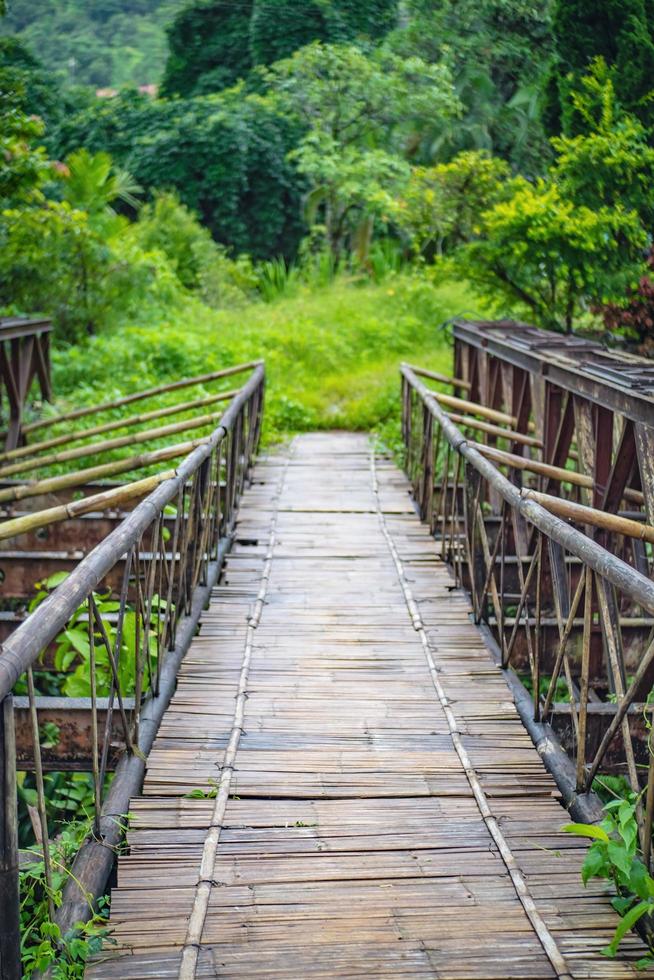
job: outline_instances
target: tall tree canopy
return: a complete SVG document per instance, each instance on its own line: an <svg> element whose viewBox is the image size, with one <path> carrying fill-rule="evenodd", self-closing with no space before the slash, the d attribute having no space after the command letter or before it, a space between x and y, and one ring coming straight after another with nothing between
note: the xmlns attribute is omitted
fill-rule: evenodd
<svg viewBox="0 0 654 980"><path fill-rule="evenodd" d="M331 43L349 41L361 36L370 39L380 38L396 25L398 13L398 0L286 0L254 0L250 31L252 56L254 64L270 64L290 55L296 50L315 40Z"/></svg>
<svg viewBox="0 0 654 980"><path fill-rule="evenodd" d="M450 156L460 150L485 150L507 157L517 169L537 171L548 156L540 121L540 85L549 68L552 49L551 24L551 0L407 0L406 9L409 15L402 27L391 35L392 46L403 56L418 54L427 61L438 62L445 59L451 68L457 93L465 108L462 116L449 129L440 125L425 129L421 145L416 148L418 158L427 163Z"/></svg>
<svg viewBox="0 0 654 980"><path fill-rule="evenodd" d="M185 97L226 88L247 74L251 67L249 32L252 3L246 0L235 5L227 0L203 0L182 9L167 29L169 52L160 92L164 95L179 95Z"/></svg>
<svg viewBox="0 0 654 980"><path fill-rule="evenodd" d="M268 65L317 40L327 43L348 42L356 39L373 40L382 37L397 24L399 0L254 0L243 0L237 4L227 0L196 0L179 12L168 29L169 56L164 75L162 91L164 95L186 96L218 91L245 77L251 69L259 65Z"/></svg>
<svg viewBox="0 0 654 980"><path fill-rule="evenodd" d="M302 183L287 156L298 139L298 125L280 117L276 109L260 97L246 96L240 89L187 99L155 100L128 90L61 122L50 145L60 159L82 145L92 151L107 150L118 164L130 172L146 192L161 188L176 191L183 203L197 213L217 241L258 258L280 255L293 256L302 232L301 205Z"/></svg>

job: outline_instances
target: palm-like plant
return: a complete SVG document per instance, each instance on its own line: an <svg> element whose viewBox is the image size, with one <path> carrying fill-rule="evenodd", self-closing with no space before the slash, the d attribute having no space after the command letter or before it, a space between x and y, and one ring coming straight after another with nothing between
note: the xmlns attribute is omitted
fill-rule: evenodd
<svg viewBox="0 0 654 980"><path fill-rule="evenodd" d="M66 160L67 171L64 184L64 198L73 207L88 212L91 218L107 217L115 214L113 204L118 201L136 209L139 203L136 196L142 189L127 170L114 167L110 155L102 151L92 154L86 147L72 152Z"/></svg>

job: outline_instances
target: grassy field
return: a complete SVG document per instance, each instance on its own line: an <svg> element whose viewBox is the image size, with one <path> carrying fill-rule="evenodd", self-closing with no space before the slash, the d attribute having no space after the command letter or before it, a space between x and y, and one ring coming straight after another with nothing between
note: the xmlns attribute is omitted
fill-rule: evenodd
<svg viewBox="0 0 654 980"><path fill-rule="evenodd" d="M214 311L191 299L165 311L146 308L136 321L127 322L80 345L55 350L53 359L54 385L59 397L56 410L63 411L72 406L109 400L132 391L256 358L265 358L268 381L264 439L269 443L298 431L320 428L340 428L375 431L392 447L399 437L399 363L404 358L442 371L451 372L451 346L443 322L457 314L483 313L472 301L464 285L447 282L434 286L418 276L403 275L376 284L358 284L341 279L319 290L301 287L291 296L224 311ZM135 412L159 407L181 397L165 395L134 406ZM106 413L91 422L107 420L118 413ZM133 450L114 450L114 456L131 455ZM195 388L184 397L197 397L204 393ZM91 464L97 460L90 458L75 466ZM90 425L89 420L80 420L79 427ZM72 466L50 468L53 473Z"/></svg>

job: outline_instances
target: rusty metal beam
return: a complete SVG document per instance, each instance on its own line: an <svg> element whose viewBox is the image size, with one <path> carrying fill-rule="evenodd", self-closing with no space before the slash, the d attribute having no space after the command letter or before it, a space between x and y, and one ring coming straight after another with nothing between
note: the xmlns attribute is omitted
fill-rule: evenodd
<svg viewBox="0 0 654 980"><path fill-rule="evenodd" d="M598 343L580 337L557 335L526 324L513 321L485 322L456 320L452 326L455 339L528 371L535 375L547 378L552 384L633 420L654 426L654 363L621 351L608 350Z"/></svg>
<svg viewBox="0 0 654 980"><path fill-rule="evenodd" d="M92 756L91 752L92 736L91 698L37 697L36 702L39 725L54 724L60 732L55 744L40 745L43 769L50 771L92 771ZM29 712L29 698L17 696L13 698L16 748L16 766L19 771L32 771L34 766L32 734ZM125 747L120 718L117 712L112 714L112 729L109 751L109 770L115 769ZM97 703L101 751L109 702L109 698L99 698ZM123 698L125 709L131 712L134 707L134 699Z"/></svg>

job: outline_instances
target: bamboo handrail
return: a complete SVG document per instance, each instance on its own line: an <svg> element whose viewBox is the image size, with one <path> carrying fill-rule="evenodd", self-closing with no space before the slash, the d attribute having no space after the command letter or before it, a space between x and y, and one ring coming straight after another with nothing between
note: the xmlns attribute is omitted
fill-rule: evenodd
<svg viewBox="0 0 654 980"><path fill-rule="evenodd" d="M517 426L517 418L501 411L489 408L478 403L470 401L453 396L445 395L427 388L430 396L440 403L450 408L460 409L467 414L478 415L491 421L513 427Z"/></svg>
<svg viewBox="0 0 654 980"><path fill-rule="evenodd" d="M36 421L22 427L23 434L60 423L103 411L113 409L160 394L210 382L249 370L253 369L261 365L263 361L252 361L228 368L136 392L113 401L77 409L67 413Z"/></svg>
<svg viewBox="0 0 654 980"><path fill-rule="evenodd" d="M571 470L523 457L479 443L471 443L473 447L485 456L498 462L507 464L513 468L545 476L560 482L567 482L573 485L591 489L595 486L595 480L590 476ZM637 503L644 503L644 498L642 493L627 487L623 494L624 499Z"/></svg>
<svg viewBox="0 0 654 980"><path fill-rule="evenodd" d="M81 446L34 460L25 460L0 468L0 478L5 478L29 469L40 469L53 465L116 449L135 445L212 424L220 418L220 413L211 413L164 426Z"/></svg>
<svg viewBox="0 0 654 980"><path fill-rule="evenodd" d="M0 489L0 502L15 501L77 487L91 481L118 474L144 468L151 465L183 456L206 443L210 437L206 437L166 447L124 459L118 460L66 474L8 488Z"/></svg>
<svg viewBox="0 0 654 980"><path fill-rule="evenodd" d="M5 540L46 526L90 513L105 511L147 495L161 483L175 476L177 471L173 469L115 488L64 504L23 515L6 521L0 524L0 540Z"/></svg>
<svg viewBox="0 0 654 980"><path fill-rule="evenodd" d="M407 365L415 374L433 380L469 391L472 386L470 382L460 378L452 377L428 369L422 368L412 365Z"/></svg>
<svg viewBox="0 0 654 980"><path fill-rule="evenodd" d="M534 500L558 516L570 519L576 522L585 524L649 542L654 544L654 526L584 505L530 489L525 488L521 491L523 496Z"/></svg>
<svg viewBox="0 0 654 980"><path fill-rule="evenodd" d="M463 415L452 413L448 413L451 420L465 427L474 429L515 442L536 448L542 448L542 441L536 438L517 431L512 429L505 429L499 426Z"/></svg>
<svg viewBox="0 0 654 980"><path fill-rule="evenodd" d="M44 441L23 446L0 454L0 462L30 456L35 456L42 452L55 447L86 438L90 438L116 429L129 428L135 425L178 414L206 406L235 397L240 389L232 389L195 400L180 403L121 419L117 419L88 428L67 432Z"/></svg>

